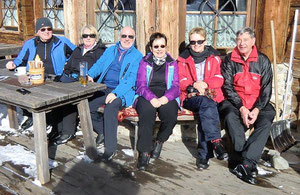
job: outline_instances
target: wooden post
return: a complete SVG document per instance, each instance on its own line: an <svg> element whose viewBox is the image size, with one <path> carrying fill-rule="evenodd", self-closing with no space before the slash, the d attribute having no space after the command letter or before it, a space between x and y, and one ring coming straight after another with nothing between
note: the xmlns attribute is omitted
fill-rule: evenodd
<svg viewBox="0 0 300 195"><path fill-rule="evenodd" d="M33 4L33 0L20 0L20 5L18 13L19 17L19 33L20 31L22 35L24 40L26 40L34 36L34 28L35 30L34 23L34 15Z"/></svg>
<svg viewBox="0 0 300 195"><path fill-rule="evenodd" d="M140 0L136 1L136 22L137 20L136 27L136 40L139 52L140 51L144 56L146 53L146 46L149 40L150 35L156 31L155 24L155 1L138 1Z"/></svg>
<svg viewBox="0 0 300 195"><path fill-rule="evenodd" d="M18 123L16 111L16 107L15 106L7 105L8 110L8 114L9 124L10 128L16 129L17 131L18 127Z"/></svg>
<svg viewBox="0 0 300 195"><path fill-rule="evenodd" d="M96 148L96 144L93 133L93 128L90 113L90 111L87 98L86 100L81 100L79 104L77 106L80 118L81 125L84 141L84 145L86 149L86 152L87 156L93 160L97 159L98 156Z"/></svg>
<svg viewBox="0 0 300 195"><path fill-rule="evenodd" d="M34 141L36 157L37 175L37 179L42 183L40 184L44 184L50 181L49 163L48 158L48 148L46 132L46 119L45 112L37 113L33 112L33 121L34 137Z"/></svg>
<svg viewBox="0 0 300 195"><path fill-rule="evenodd" d="M64 0L64 16L65 36L70 39L71 43L78 44L80 37L80 32L81 28L87 24L88 24L87 15L87 1L68 0Z"/></svg>
<svg viewBox="0 0 300 195"><path fill-rule="evenodd" d="M257 0L257 9L256 13L262 14L256 18L256 27L257 45L259 50L268 56L271 61L273 61L272 52L272 48L270 32L270 21L273 19L275 28L276 45L277 51L276 50L277 56L277 62L282 63L285 57L286 43L287 39L287 35L289 20L290 0L283 1L273 0Z"/></svg>
<svg viewBox="0 0 300 195"><path fill-rule="evenodd" d="M144 55L145 53L146 44L148 43L150 35L155 32L159 32L163 33L167 36L168 40L168 50L171 55L176 59L178 56L178 51L180 43L185 40L185 14L186 0L178 0L168 1L154 0L152 1L137 1L136 7L137 21L137 42L138 48Z"/></svg>
<svg viewBox="0 0 300 195"><path fill-rule="evenodd" d="M39 18L43 17L43 10L44 12L43 5L43 1L37 0L33 0L34 17L35 21L34 19L34 23L35 25L36 20Z"/></svg>

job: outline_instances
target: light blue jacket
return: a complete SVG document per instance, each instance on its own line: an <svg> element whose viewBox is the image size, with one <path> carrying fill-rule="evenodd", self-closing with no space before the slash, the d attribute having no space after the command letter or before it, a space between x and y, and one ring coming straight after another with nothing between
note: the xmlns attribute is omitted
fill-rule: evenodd
<svg viewBox="0 0 300 195"><path fill-rule="evenodd" d="M77 47L71 43L70 40L64 37L58 36L53 36L53 44L51 53L51 57L54 71L56 75L62 75L65 63L69 60L69 55L68 57L65 55L66 51L66 47L69 47L69 49L73 50ZM27 70L28 68L28 61L34 60L34 59L36 55L36 38L38 37L34 37L34 38L27 40L24 44L16 59L14 60L14 64L17 66L22 65L20 64L27 65Z"/></svg>
<svg viewBox="0 0 300 195"><path fill-rule="evenodd" d="M125 105L127 107L132 105L135 92L135 85L139 63L143 56L133 45L126 53L123 60L119 77L119 85L111 92L116 94L116 96L122 100L122 105ZM88 72L88 75L93 78L95 78L100 75L100 76L97 82L102 83L105 77L105 76L116 56L118 51L117 49L121 43L119 42L114 45L106 49L104 53L90 69Z"/></svg>

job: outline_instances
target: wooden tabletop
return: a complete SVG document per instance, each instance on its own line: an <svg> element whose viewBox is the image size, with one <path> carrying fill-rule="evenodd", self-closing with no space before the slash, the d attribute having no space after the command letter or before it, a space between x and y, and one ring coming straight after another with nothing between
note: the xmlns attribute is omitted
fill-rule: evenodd
<svg viewBox="0 0 300 195"><path fill-rule="evenodd" d="M12 44L10 44L0 43L0 56L5 56L9 55L18 54L22 47L23 46Z"/></svg>
<svg viewBox="0 0 300 195"><path fill-rule="evenodd" d="M27 90L31 92L30 94L23 95L15 90L19 89L23 87L16 85L17 76L15 76L13 71L10 71L6 69L0 69L0 75L6 75L11 76L4 81L0 81L0 102L10 105L18 106L35 112L39 112L52 109L52 108L60 106L64 104L75 103L81 100L93 95L93 93L97 91L105 88L105 84L94 83L90 83L85 87L81 86L79 81L70 83L53 82L52 80L47 80L45 84L38 86L30 86Z"/></svg>

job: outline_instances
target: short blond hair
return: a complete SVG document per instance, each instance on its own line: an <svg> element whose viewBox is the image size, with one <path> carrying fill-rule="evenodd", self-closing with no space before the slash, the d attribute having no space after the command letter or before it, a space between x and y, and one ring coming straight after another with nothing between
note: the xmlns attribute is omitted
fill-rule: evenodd
<svg viewBox="0 0 300 195"><path fill-rule="evenodd" d="M89 24L90 25L87 25L83 27L82 28L80 32L80 41L81 45L83 42L82 35L84 34L84 30L87 29L89 29L91 32L91 34L96 34L96 42L100 41L99 40L99 34L97 30L94 26Z"/></svg>
<svg viewBox="0 0 300 195"><path fill-rule="evenodd" d="M200 34L203 38L204 36L205 41L206 39L206 30L204 28L200 27L196 27L192 29L191 29L189 33L189 39L190 41L190 36L193 34Z"/></svg>

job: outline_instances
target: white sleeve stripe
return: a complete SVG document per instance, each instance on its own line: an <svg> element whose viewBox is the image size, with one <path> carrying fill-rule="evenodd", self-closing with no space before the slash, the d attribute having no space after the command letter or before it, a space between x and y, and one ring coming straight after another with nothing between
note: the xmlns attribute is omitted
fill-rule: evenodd
<svg viewBox="0 0 300 195"><path fill-rule="evenodd" d="M184 78L180 80L180 82L185 80L189 80L186 78Z"/></svg>
<svg viewBox="0 0 300 195"><path fill-rule="evenodd" d="M221 75L213 75L216 77L223 78L223 76Z"/></svg>

